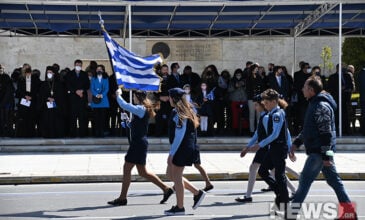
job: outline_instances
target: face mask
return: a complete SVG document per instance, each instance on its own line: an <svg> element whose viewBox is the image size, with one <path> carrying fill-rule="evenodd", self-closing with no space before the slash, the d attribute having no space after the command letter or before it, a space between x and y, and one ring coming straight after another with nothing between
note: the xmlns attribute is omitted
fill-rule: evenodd
<svg viewBox="0 0 365 220"><path fill-rule="evenodd" d="M308 68L307 71L307 73L311 73L312 69L310 68Z"/></svg>
<svg viewBox="0 0 365 220"><path fill-rule="evenodd" d="M89 80L91 80L93 78L90 76L88 76Z"/></svg>
<svg viewBox="0 0 365 220"><path fill-rule="evenodd" d="M77 71L81 71L82 67L81 69L81 66L75 66L75 70Z"/></svg>
<svg viewBox="0 0 365 220"><path fill-rule="evenodd" d="M102 75L104 73L102 71L98 71L97 74L98 75Z"/></svg>
<svg viewBox="0 0 365 220"><path fill-rule="evenodd" d="M190 89L185 89L185 93L188 94L190 94Z"/></svg>
<svg viewBox="0 0 365 220"><path fill-rule="evenodd" d="M180 73L180 68L178 68L177 71L177 73Z"/></svg>
<svg viewBox="0 0 365 220"><path fill-rule="evenodd" d="M321 72L317 71L314 73L318 76L321 74L319 73Z"/></svg>
<svg viewBox="0 0 365 220"><path fill-rule="evenodd" d="M48 79L52 79L53 78L53 74L51 73L47 73L47 77Z"/></svg>
<svg viewBox="0 0 365 220"><path fill-rule="evenodd" d="M236 77L239 81L242 77L241 75L236 75Z"/></svg>

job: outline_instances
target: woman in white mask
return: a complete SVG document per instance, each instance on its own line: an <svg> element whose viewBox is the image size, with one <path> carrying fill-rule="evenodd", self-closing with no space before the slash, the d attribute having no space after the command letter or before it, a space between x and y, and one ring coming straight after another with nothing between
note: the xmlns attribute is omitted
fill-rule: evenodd
<svg viewBox="0 0 365 220"><path fill-rule="evenodd" d="M107 110L109 107L109 101L107 96L109 89L109 83L108 76L105 72L105 68L104 65L98 65L96 71L96 75L93 76L91 80L91 85L90 87L92 95L92 99L91 106L93 113L94 136L99 137L103 137L105 129L104 127Z"/></svg>
<svg viewBox="0 0 365 220"><path fill-rule="evenodd" d="M247 102L246 83L244 79L243 78L243 73L242 69L236 69L234 73L234 75L229 84L228 90L229 96L230 102L231 100L232 118L232 127L236 136L241 133L242 128L248 128L248 119L242 120L240 119L243 118L243 114L244 107L247 111Z"/></svg>

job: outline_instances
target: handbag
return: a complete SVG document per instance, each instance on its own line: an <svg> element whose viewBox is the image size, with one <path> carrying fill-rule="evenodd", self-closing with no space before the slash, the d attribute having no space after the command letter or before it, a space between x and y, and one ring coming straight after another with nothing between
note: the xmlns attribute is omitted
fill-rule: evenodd
<svg viewBox="0 0 365 220"><path fill-rule="evenodd" d="M94 104L98 104L101 103L102 99L103 98L99 98L93 95L92 96L92 101ZM103 91L103 83L102 86L100 93Z"/></svg>
<svg viewBox="0 0 365 220"><path fill-rule="evenodd" d="M92 102L95 104L99 104L102 100L102 98L99 98L93 95L92 98Z"/></svg>

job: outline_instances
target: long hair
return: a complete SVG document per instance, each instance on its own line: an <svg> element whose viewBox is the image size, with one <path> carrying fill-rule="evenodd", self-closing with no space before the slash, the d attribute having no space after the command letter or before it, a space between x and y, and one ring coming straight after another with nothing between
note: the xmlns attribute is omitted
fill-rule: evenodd
<svg viewBox="0 0 365 220"><path fill-rule="evenodd" d="M262 99L270 100L271 101L275 100L280 108L285 109L288 107L288 104L276 90L272 89L266 89L261 95Z"/></svg>
<svg viewBox="0 0 365 220"><path fill-rule="evenodd" d="M183 95L181 98L174 98L173 101L179 120L179 124L183 124L182 123L184 119L191 120L193 123L195 128L197 128L199 125L199 119L195 112L194 113L193 107L186 99Z"/></svg>
<svg viewBox="0 0 365 220"><path fill-rule="evenodd" d="M134 93L138 100L140 104L141 104L146 108L147 112L148 113L150 118L151 118L155 117L156 113L155 112L154 106L149 98L148 99L146 95L140 95L142 94L137 92L135 93Z"/></svg>

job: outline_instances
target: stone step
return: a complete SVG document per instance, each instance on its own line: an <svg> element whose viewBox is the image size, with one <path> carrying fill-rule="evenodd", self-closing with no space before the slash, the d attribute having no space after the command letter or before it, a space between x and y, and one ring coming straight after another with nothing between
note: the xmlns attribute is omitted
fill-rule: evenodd
<svg viewBox="0 0 365 220"><path fill-rule="evenodd" d="M5 139L0 139L0 153L18 153L39 152L37 153L46 152L91 152L114 151L126 151L128 148L128 140L124 136L119 138L85 138L77 139L79 138L67 139L44 139L40 138L24 139L17 138ZM198 143L202 151L240 151L248 142L251 139L247 137L199 137ZM352 136L354 137L345 137L337 138L337 143L336 147L338 151L365 151L365 137ZM149 140L149 151L168 151L170 147L167 138L155 138L151 137Z"/></svg>

